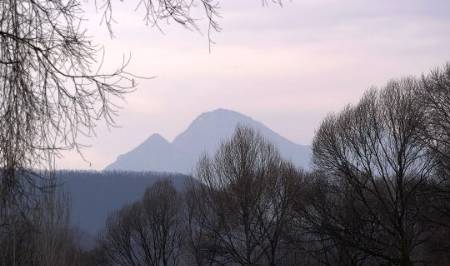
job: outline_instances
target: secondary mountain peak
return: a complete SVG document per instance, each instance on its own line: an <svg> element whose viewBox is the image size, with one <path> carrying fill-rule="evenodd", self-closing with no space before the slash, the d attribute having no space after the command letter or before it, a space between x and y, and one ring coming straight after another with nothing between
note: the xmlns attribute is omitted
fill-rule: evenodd
<svg viewBox="0 0 450 266"><path fill-rule="evenodd" d="M164 138L164 137L157 133L156 133L154 134L153 134L148 138L147 139L145 142L146 143L157 143L166 144L170 144L169 141Z"/></svg>

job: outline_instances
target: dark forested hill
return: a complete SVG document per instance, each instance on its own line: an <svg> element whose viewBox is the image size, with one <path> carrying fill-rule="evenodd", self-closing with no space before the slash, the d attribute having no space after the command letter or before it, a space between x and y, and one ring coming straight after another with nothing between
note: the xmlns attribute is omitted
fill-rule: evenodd
<svg viewBox="0 0 450 266"><path fill-rule="evenodd" d="M169 178L177 189L182 189L190 177L185 175L150 172L133 172L109 171L105 172L87 171L58 171L57 176L65 190L70 193L71 203L71 220L73 225L82 231L94 236L103 228L107 215L111 212L142 197L146 188L150 186L159 179Z"/></svg>

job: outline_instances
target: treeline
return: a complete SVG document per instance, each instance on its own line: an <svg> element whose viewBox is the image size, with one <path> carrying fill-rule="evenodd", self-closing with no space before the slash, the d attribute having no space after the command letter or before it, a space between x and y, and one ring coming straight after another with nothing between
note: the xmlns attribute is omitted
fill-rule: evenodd
<svg viewBox="0 0 450 266"><path fill-rule="evenodd" d="M250 128L239 127L232 138L223 142L215 156L202 158L194 176L202 182L189 185L185 191L179 192L167 181L158 182L148 189L142 199L112 214L98 243L99 263L106 265L404 265L450 265L450 64L421 78L409 78L391 81L383 88L369 90L357 104L348 106L338 113L329 115L320 125L313 142L313 171L309 173L296 169L291 163L281 158L275 147Z"/></svg>
<svg viewBox="0 0 450 266"><path fill-rule="evenodd" d="M170 180L162 179L147 188L140 199L110 214L94 248L88 251L82 250L77 239L79 235L68 223L69 201L66 193L55 189L53 178L43 179L44 185L39 188L6 183L2 184L2 198L0 212L0 265L117 265L123 266L162 265L356 265L450 265L450 65L419 78L409 78L392 81L382 88L369 90L357 104L348 106L339 112L328 116L319 127L313 141L313 167L311 172L304 172L282 158L276 148L251 128L238 127L232 137L222 143L216 154L201 159L194 174L195 181L189 181L181 191ZM13 186L26 188L30 191L5 197Z"/></svg>
<svg viewBox="0 0 450 266"><path fill-rule="evenodd" d="M97 265L97 254L90 250L95 244L97 230L103 227L108 213L123 206L124 202L131 202L137 200L144 192L146 187L163 178L172 182L176 188L181 189L189 177L184 175L164 173L109 171L102 172L92 171L33 171L20 169L14 174L18 178L8 179L13 175L0 169L0 266L30 265L59 266Z"/></svg>

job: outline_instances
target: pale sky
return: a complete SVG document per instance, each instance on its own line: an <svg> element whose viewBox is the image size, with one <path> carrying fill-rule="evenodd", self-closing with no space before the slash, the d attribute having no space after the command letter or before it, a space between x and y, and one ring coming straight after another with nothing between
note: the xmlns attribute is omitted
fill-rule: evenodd
<svg viewBox="0 0 450 266"><path fill-rule="evenodd" d="M136 0L126 0L124 4L117 0L114 11L117 22L114 26L115 38L111 39L105 27L99 25L101 17L93 11L92 1L86 2L86 7L91 10L86 13L88 31L97 43L104 45L107 58L105 62L106 67L111 69L120 64L123 55L132 55L129 71L141 75L157 77L150 80L140 80L136 91L128 95L116 120L120 127L109 130L101 123L96 129L97 137L81 140L91 146L82 150L87 162L71 151L57 161L57 168L101 169L113 161L118 156L137 146L153 133L159 133L170 141L185 129L194 118L204 112L219 108L231 109L248 115L296 143L310 144L315 131L326 114L339 110L347 104L356 102L365 90L373 86L383 86L389 79L421 74L450 61L450 1L446 0L303 0L286 1L282 8L274 5L262 7L260 0L224 0L221 4L221 32L212 34L215 43L209 53L206 28L202 27L203 32L188 31L173 23L169 25L162 23L164 33L142 24L143 13L133 11Z"/></svg>

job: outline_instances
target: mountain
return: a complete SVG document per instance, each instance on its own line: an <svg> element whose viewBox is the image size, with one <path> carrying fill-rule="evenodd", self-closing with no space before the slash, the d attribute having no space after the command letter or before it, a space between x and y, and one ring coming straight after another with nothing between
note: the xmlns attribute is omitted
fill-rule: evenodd
<svg viewBox="0 0 450 266"><path fill-rule="evenodd" d="M122 170L145 171L175 172L187 174L191 174L195 168L196 163L202 154L207 153L212 155L216 151L223 140L231 137L237 125L244 125L253 128L269 141L278 147L281 154L284 158L292 161L296 166L304 168L309 168L311 154L311 150L309 146L297 144L281 136L263 124L243 114L234 111L223 109L218 109L210 112L203 113L194 120L185 131L178 135L171 143L158 134L154 134L141 144L127 153L119 156L116 161L106 167L105 170Z"/></svg>

